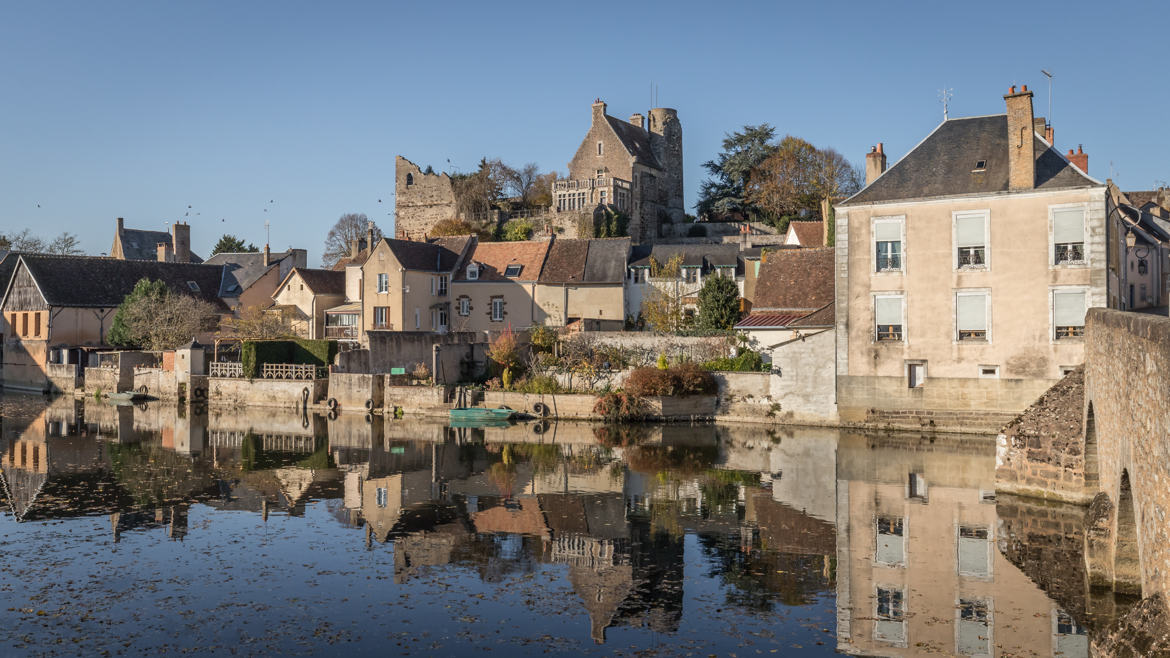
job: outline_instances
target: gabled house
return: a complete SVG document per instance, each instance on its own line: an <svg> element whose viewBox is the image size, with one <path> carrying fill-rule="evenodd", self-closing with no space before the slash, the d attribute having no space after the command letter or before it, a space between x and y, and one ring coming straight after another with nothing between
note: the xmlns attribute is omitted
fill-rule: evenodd
<svg viewBox="0 0 1170 658"><path fill-rule="evenodd" d="M11 329L5 336L3 363L5 387L44 390L49 386L48 371L52 363L78 363L78 348L107 348L106 336L117 308L141 279L161 280L174 292L193 296L211 303L225 314L229 311L217 295L224 272L221 266L150 261L117 260L110 258L21 254L5 292L0 309Z"/></svg>
<svg viewBox="0 0 1170 658"><path fill-rule="evenodd" d="M536 321L551 326L577 326L585 330L621 330L625 324L625 275L630 246L630 238L610 238L606 239L553 239L549 249L535 289L535 300L538 308Z"/></svg>
<svg viewBox="0 0 1170 658"><path fill-rule="evenodd" d="M535 299L535 291L552 241L543 240L518 242L475 242L457 269L451 283L451 328L455 331L500 331L508 328L519 330L527 328L541 320Z"/></svg>
<svg viewBox="0 0 1170 658"><path fill-rule="evenodd" d="M451 278L475 239L470 236L440 238L427 242L391 239L384 239L377 243L362 267L361 289L362 333L374 330L399 331L418 331L444 333L451 327Z"/></svg>
<svg viewBox="0 0 1170 658"><path fill-rule="evenodd" d="M372 225L367 228L366 238L355 238L350 241L350 253L336 262L331 269L344 274L344 299L343 303L325 309L325 338L349 341L357 341L361 335L363 267L368 259L375 245L373 239L374 233Z"/></svg>
<svg viewBox="0 0 1170 658"><path fill-rule="evenodd" d="M123 218L119 217L116 221L115 237L109 254L111 258L122 260L152 260L182 263L202 263L202 259L190 250L190 227L187 223L179 222L172 224L170 232L125 228Z"/></svg>
<svg viewBox="0 0 1170 658"><path fill-rule="evenodd" d="M346 272L341 271L298 267L291 270L271 297L276 309L287 319L296 335L310 339L341 338L350 336L328 336L325 323L327 309L334 308L345 301Z"/></svg>
<svg viewBox="0 0 1170 658"><path fill-rule="evenodd" d="M1087 154L1073 154L1076 164L1051 145L1051 128L1033 114L1032 92L1014 87L1005 96L1006 114L946 119L887 171L882 147L867 154L867 186L836 206L836 297L838 398L843 421L886 422L888 410L931 412L934 426L997 428L1023 409L1067 371L1083 362L1085 309L1107 304L1106 187L1087 174Z"/></svg>
<svg viewBox="0 0 1170 658"><path fill-rule="evenodd" d="M824 221L790 221L788 227L783 244L804 247L820 247L825 245L826 237L826 226Z"/></svg>
<svg viewBox="0 0 1170 658"><path fill-rule="evenodd" d="M1141 193L1123 193L1109 180L1107 200L1109 307L1125 310L1141 310L1167 305L1170 268L1170 226L1150 211L1159 207L1150 201L1138 205L1142 200Z"/></svg>
<svg viewBox="0 0 1170 658"><path fill-rule="evenodd" d="M834 248L829 248L790 249L767 253L763 259L758 271L754 302L750 313L734 326L736 330L745 333L766 349L814 329L826 330L833 327L834 284Z"/></svg>
<svg viewBox="0 0 1170 658"><path fill-rule="evenodd" d="M206 260L207 264L222 266L225 274L219 291L221 297L236 314L247 308L265 309L272 305L272 298L281 282L286 278L292 269L307 267L307 252L303 249L293 249L273 253L266 244L262 252L228 253L219 253Z"/></svg>
<svg viewBox="0 0 1170 658"><path fill-rule="evenodd" d="M676 297L687 314L697 314L698 294L706 277L717 276L731 279L736 282L742 299L743 293L743 275L738 245L733 244L658 244L651 246L640 245L632 249L627 270L626 312L628 317L636 318L642 313L642 303L652 286L663 294Z"/></svg>

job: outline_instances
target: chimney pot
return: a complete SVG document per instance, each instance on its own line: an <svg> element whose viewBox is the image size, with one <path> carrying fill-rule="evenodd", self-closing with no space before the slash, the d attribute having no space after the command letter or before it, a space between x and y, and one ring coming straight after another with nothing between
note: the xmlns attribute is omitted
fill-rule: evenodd
<svg viewBox="0 0 1170 658"><path fill-rule="evenodd" d="M879 142L876 147L878 153L884 153L884 147L883 143Z"/></svg>
<svg viewBox="0 0 1170 658"><path fill-rule="evenodd" d="M871 147L871 152L866 155L866 185L870 184L886 170L886 165L887 159L883 149L883 144L878 142L877 146Z"/></svg>
<svg viewBox="0 0 1170 658"><path fill-rule="evenodd" d="M1028 90L1027 85L1023 85L1021 89L1021 92L1027 92Z"/></svg>
<svg viewBox="0 0 1170 658"><path fill-rule="evenodd" d="M1016 87L1013 85L1012 85L1009 90L1009 94L1015 94L1016 92Z"/></svg>

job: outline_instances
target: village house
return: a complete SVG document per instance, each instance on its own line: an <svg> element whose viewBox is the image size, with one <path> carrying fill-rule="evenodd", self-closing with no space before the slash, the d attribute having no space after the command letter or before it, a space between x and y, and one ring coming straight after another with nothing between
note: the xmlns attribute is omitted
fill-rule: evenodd
<svg viewBox="0 0 1170 658"><path fill-rule="evenodd" d="M536 303L536 288L551 244L551 240L517 242L474 242L466 257L459 266L451 282L452 303L451 330L480 332L525 329L542 320L543 315Z"/></svg>
<svg viewBox="0 0 1170 658"><path fill-rule="evenodd" d="M535 290L535 299L538 310L537 321L550 327L576 326L584 330L623 330L625 323L625 274L630 245L630 238L591 239L566 239L554 238L550 247Z"/></svg>
<svg viewBox="0 0 1170 658"><path fill-rule="evenodd" d="M676 109L652 108L647 117L637 112L625 121L607 115L607 104L599 99L592 104L592 122L589 130L568 166L568 178L553 183L553 215L577 220L560 219L559 224L592 224L595 210L602 206L623 213L629 218L628 232L635 243L652 242L661 236L663 225L683 221L685 214L683 186L682 131ZM576 237L591 237L578 232Z"/></svg>
<svg viewBox="0 0 1170 658"><path fill-rule="evenodd" d="M1032 114L1032 91L1012 87L1005 99L1007 114L945 120L888 171L883 148L867 154L867 186L836 206L836 297L838 400L843 421L887 422L889 412L919 412L920 421L939 426L967 423L996 428L1028 405L1067 371L1083 362L1085 310L1107 304L1105 185L1087 175L1087 155L1078 167L1051 145L1051 128Z"/></svg>
<svg viewBox="0 0 1170 658"><path fill-rule="evenodd" d="M659 294L677 299L688 316L696 315L698 307L698 294L707 276L719 276L736 281L742 299L744 282L738 246L734 244L657 244L638 246L632 249L627 271L626 313L629 318L636 319L642 314L642 307L653 289Z"/></svg>
<svg viewBox="0 0 1170 658"><path fill-rule="evenodd" d="M1170 222L1160 221L1155 213L1161 208L1155 203L1146 202L1139 206L1109 180L1107 200L1108 234L1109 307L1125 310L1143 310L1167 305L1170 270Z"/></svg>
<svg viewBox="0 0 1170 658"><path fill-rule="evenodd" d="M144 278L162 281L174 292L193 296L213 304L225 314L229 311L218 296L224 268L214 265L114 259L110 258L21 254L0 305L9 330L5 335L3 358L4 386L8 388L47 390L50 386L50 371L54 364L67 365L84 364L80 353L86 349L109 348L106 336L118 307L139 281Z"/></svg>
<svg viewBox="0 0 1170 658"><path fill-rule="evenodd" d="M182 263L202 263L203 259L191 251L189 224L182 222L172 224L170 232L125 228L123 218L119 217L116 221L115 237L109 254L111 258L122 260L153 260Z"/></svg>
<svg viewBox="0 0 1170 658"><path fill-rule="evenodd" d="M334 308L345 301L346 273L342 271L305 268L293 268L277 288L272 297L274 309L282 315L297 336L310 339L326 339L325 314L326 309Z"/></svg>
<svg viewBox="0 0 1170 658"><path fill-rule="evenodd" d="M303 249L294 249L273 253L266 244L261 252L251 252L235 253L221 252L207 259L206 264L223 266L224 276L220 289L220 297L237 314L249 308L266 309L272 305L272 298L278 287L293 269L307 267L307 251Z"/></svg>
<svg viewBox="0 0 1170 658"><path fill-rule="evenodd" d="M375 246L362 267L361 285L362 333L374 330L399 331L447 332L451 324L452 275L475 240L469 236L443 237L430 242L384 239Z"/></svg>
<svg viewBox="0 0 1170 658"><path fill-rule="evenodd" d="M350 241L350 253L336 262L330 269L344 273L344 299L343 303L325 309L325 338L351 342L357 341L361 334L362 294L363 266L368 259L374 245L374 232L372 223L368 226L365 238L355 238Z"/></svg>

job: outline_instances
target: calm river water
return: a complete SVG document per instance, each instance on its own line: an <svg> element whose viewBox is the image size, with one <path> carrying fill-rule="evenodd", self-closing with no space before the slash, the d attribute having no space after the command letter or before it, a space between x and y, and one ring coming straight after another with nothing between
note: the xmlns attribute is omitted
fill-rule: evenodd
<svg viewBox="0 0 1170 658"><path fill-rule="evenodd" d="M4 398L0 530L0 655L272 654L433 655L586 653L595 655L920 654L1087 655L1089 631L1116 612L1116 601L1086 594L1079 560L1078 510L995 497L993 440L870 435L832 430L713 426L629 426L617 428L562 423L468 431L416 420L306 417L270 411L218 412L9 396Z"/></svg>

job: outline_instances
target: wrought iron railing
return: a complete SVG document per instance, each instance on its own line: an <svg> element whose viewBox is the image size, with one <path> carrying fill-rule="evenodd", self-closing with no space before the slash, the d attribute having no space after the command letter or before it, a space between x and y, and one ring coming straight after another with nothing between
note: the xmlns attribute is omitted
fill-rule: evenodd
<svg viewBox="0 0 1170 658"><path fill-rule="evenodd" d="M347 326L325 326L325 335L326 339L344 340L356 340L358 337L358 327L354 325Z"/></svg>
<svg viewBox="0 0 1170 658"><path fill-rule="evenodd" d="M323 378L327 376L327 368L310 364L262 364L260 374L261 378L270 379L295 380L312 380L318 378Z"/></svg>
<svg viewBox="0 0 1170 658"><path fill-rule="evenodd" d="M243 378L243 367L241 362L212 362L209 367L209 376L215 378Z"/></svg>

